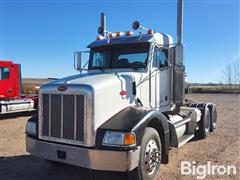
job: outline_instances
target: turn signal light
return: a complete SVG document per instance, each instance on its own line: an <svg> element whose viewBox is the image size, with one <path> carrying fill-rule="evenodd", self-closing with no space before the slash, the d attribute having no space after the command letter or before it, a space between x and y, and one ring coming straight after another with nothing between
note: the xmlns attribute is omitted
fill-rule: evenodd
<svg viewBox="0 0 240 180"><path fill-rule="evenodd" d="M132 31L128 31L124 34L126 34L126 36L130 36L134 34L133 33Z"/></svg>
<svg viewBox="0 0 240 180"><path fill-rule="evenodd" d="M124 139L124 143L122 144L127 145L134 145L136 142L134 133L125 133Z"/></svg>

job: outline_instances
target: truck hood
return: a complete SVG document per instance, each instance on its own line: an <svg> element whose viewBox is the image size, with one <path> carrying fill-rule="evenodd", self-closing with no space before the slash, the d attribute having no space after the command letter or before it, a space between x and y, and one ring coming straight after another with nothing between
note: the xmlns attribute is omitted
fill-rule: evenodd
<svg viewBox="0 0 240 180"><path fill-rule="evenodd" d="M90 85L95 90L106 87L117 85L117 84L121 86L122 88L122 90L127 90L128 86L131 83L135 81L137 85L143 78L143 73L141 72L127 72L111 73L107 72L105 73L101 72L97 73L96 72L92 73L80 74L71 76L51 82L51 84L77 84Z"/></svg>
<svg viewBox="0 0 240 180"><path fill-rule="evenodd" d="M109 119L122 110L137 103L136 98L140 96L141 92L137 86L137 93L135 96L133 89L133 82L136 82L136 85L141 81L147 76L147 72L137 72L94 72L83 74L75 75L51 82L40 88L40 95L45 93L49 91L58 92L57 88L64 84L68 85L67 94L71 91L75 93L79 93L84 92L87 97L85 107L86 105L86 122L85 120L86 128L86 142L85 146L92 147L95 145L95 141L98 128L102 125ZM89 89L85 87L87 87L92 87ZM61 92L64 94L67 92Z"/></svg>

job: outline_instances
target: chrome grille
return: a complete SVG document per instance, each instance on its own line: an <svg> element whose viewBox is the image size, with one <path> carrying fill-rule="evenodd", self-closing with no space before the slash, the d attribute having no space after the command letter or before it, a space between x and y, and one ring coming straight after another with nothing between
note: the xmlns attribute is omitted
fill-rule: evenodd
<svg viewBox="0 0 240 180"><path fill-rule="evenodd" d="M84 142L84 114L85 100L84 95L66 94L42 94L42 135L45 137L53 138L57 141L62 142L62 140L71 140L71 144L73 142L72 140Z"/></svg>

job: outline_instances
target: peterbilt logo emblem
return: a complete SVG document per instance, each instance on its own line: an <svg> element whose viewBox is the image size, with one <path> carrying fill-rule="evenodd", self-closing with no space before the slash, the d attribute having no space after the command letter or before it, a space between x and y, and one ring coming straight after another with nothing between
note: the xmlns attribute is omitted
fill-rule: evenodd
<svg viewBox="0 0 240 180"><path fill-rule="evenodd" d="M58 88L59 91L66 91L67 90L67 86L63 85L60 85Z"/></svg>

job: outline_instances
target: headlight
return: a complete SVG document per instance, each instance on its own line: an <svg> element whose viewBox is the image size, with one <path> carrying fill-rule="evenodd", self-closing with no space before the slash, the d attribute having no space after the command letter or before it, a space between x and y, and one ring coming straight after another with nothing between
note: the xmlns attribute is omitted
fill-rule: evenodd
<svg viewBox="0 0 240 180"><path fill-rule="evenodd" d="M27 122L26 133L32 135L36 135L37 134L36 130L37 132L36 127L36 123L31 121L29 121Z"/></svg>
<svg viewBox="0 0 240 180"><path fill-rule="evenodd" d="M132 132L128 133L124 132L117 132L111 131L107 131L105 134L103 141L103 145L116 146L130 146L135 145L136 141L135 134Z"/></svg>

